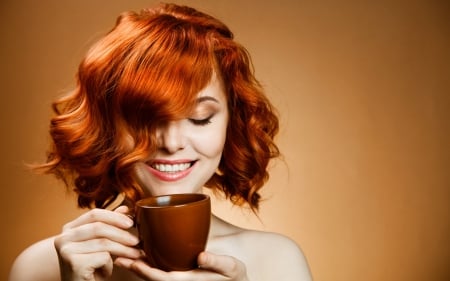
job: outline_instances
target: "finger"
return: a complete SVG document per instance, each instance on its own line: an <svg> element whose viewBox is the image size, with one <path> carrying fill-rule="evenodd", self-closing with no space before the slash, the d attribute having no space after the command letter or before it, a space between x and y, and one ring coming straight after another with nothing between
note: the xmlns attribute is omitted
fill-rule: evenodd
<svg viewBox="0 0 450 281"><path fill-rule="evenodd" d="M140 259L138 260L134 260L118 258L115 262L115 264L125 268L132 271L137 275L142 278L146 280L153 281L165 281L169 280L186 281L190 280L203 281L208 281L217 280L217 274L212 275L208 273L202 275L198 275L198 270L190 271L177 271L167 272L150 266L144 261Z"/></svg>
<svg viewBox="0 0 450 281"><path fill-rule="evenodd" d="M114 212L117 212L126 215L129 219L133 221L133 225L134 227L136 222L135 220L135 216L133 212L132 212L128 206L124 205L122 205L115 209Z"/></svg>
<svg viewBox="0 0 450 281"><path fill-rule="evenodd" d="M202 252L198 257L198 264L201 269L213 271L225 276L232 278L232 277L239 276L244 274L246 270L245 265L240 261L232 257L223 255L216 255L206 252Z"/></svg>
<svg viewBox="0 0 450 281"><path fill-rule="evenodd" d="M114 263L114 265L125 269L129 269L131 266L131 264L135 262L135 259L133 259L122 257L118 256L120 257L115 258Z"/></svg>
<svg viewBox="0 0 450 281"><path fill-rule="evenodd" d="M87 254L101 252L107 252L114 256L120 256L135 259L141 258L143 256L141 251L138 249L133 247L129 247L119 243L106 239L94 239L81 242L76 242L68 243L61 247L59 251L62 256L67 256L79 254Z"/></svg>
<svg viewBox="0 0 450 281"><path fill-rule="evenodd" d="M137 275L145 280L158 281L172 280L168 278L168 273L155 268L151 267L145 262L142 260L119 259L120 258L116 259L116 264L119 263L119 265L127 269L133 271ZM178 280L182 281L183 279L178 278L173 280Z"/></svg>
<svg viewBox="0 0 450 281"><path fill-rule="evenodd" d="M95 281L105 281L110 279L108 278L112 275L113 271L113 262L111 258L109 258L106 263L97 270L94 273L95 277Z"/></svg>
<svg viewBox="0 0 450 281"><path fill-rule="evenodd" d="M113 264L111 256L108 252L99 252L92 254L85 254L75 255L72 260L72 266L75 273L80 280L105 280L112 275L113 268Z"/></svg>
<svg viewBox="0 0 450 281"><path fill-rule="evenodd" d="M112 225L122 228L127 229L133 225L133 221L129 217L124 214L120 212L115 212L107 210L101 209L93 209L84 214L72 221L63 226L63 231L70 229L86 224L94 222L101 222Z"/></svg>
<svg viewBox="0 0 450 281"><path fill-rule="evenodd" d="M114 212L116 212L127 215L128 213L129 215L130 211L129 207L125 205L122 205L120 206L115 209L114 208Z"/></svg>
<svg viewBox="0 0 450 281"><path fill-rule="evenodd" d="M216 272L200 269L195 269L191 271L176 271L166 272L159 269L150 267L146 262L140 259L139 260L123 258L117 258L114 262L115 265L126 269L132 271L137 275L145 280L154 281L165 281L170 280L185 281L192 280L201 281L224 280L232 280L228 277L223 275Z"/></svg>
<svg viewBox="0 0 450 281"><path fill-rule="evenodd" d="M111 225L106 224L102 222L96 222L92 223L86 224L73 229L64 232L56 239L60 242L66 242L70 241L75 242L79 242L92 239L101 238L105 238L125 245L132 246L138 245L139 241L138 237L127 231Z"/></svg>

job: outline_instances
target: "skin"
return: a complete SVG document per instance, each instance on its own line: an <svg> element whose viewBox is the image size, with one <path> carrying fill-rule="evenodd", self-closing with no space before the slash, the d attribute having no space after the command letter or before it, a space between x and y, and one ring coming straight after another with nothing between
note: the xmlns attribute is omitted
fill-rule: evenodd
<svg viewBox="0 0 450 281"><path fill-rule="evenodd" d="M146 280L195 281L234 280L244 281L251 280L259 281L270 280L312 280L305 258L299 248L291 239L278 234L243 229L228 223L213 215L211 219L211 227L206 251L198 256L199 269L183 272L165 272L149 266L142 260L143 252L135 247L139 242L131 219L126 215L130 210L125 206L121 206L113 211L98 209L91 210L65 225L61 234L36 243L27 249L16 259L10 274L10 281L51 281L68 280L73 281L90 280ZM160 128L157 133L159 147L155 154L147 161L137 164L135 168L135 177L150 195L158 195L174 193L201 192L202 187L215 171L219 163L225 140L228 115L226 98L221 80L214 75L209 85L199 93L197 106L188 118L172 122ZM188 170L166 173L158 170L186 168L189 166ZM184 163L184 166L168 166L168 163ZM190 166L185 163L195 163Z"/></svg>

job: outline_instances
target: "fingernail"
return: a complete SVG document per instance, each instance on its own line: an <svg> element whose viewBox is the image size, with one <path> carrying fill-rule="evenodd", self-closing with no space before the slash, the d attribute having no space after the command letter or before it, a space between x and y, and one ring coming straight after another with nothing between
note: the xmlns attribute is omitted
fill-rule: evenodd
<svg viewBox="0 0 450 281"><path fill-rule="evenodd" d="M129 225L131 228L131 226L135 226L135 221L134 216L130 214L126 214L126 216L131 220L126 224Z"/></svg>
<svg viewBox="0 0 450 281"><path fill-rule="evenodd" d="M123 221L125 227L128 228L132 227L134 223L132 220L126 219Z"/></svg>
<svg viewBox="0 0 450 281"><path fill-rule="evenodd" d="M133 244L135 248L138 244L139 245L140 240L136 237L137 238L133 239L133 241L134 239Z"/></svg>
<svg viewBox="0 0 450 281"><path fill-rule="evenodd" d="M141 258L144 257L146 257L146 254L145 253L141 248L140 252Z"/></svg>

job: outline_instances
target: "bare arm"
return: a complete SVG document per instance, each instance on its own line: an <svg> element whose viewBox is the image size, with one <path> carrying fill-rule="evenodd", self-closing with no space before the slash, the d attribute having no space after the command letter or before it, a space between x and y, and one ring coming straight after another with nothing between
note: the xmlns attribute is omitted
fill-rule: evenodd
<svg viewBox="0 0 450 281"><path fill-rule="evenodd" d="M255 231L250 231L244 234L242 246L247 248L245 252L253 253L252 257L245 261L247 264L252 276L251 280L258 280L299 281L312 281L312 276L307 261L303 253L297 244L289 238L279 234L273 233L263 233Z"/></svg>
<svg viewBox="0 0 450 281"><path fill-rule="evenodd" d="M275 255L272 262L275 268L283 269L277 273L278 278L277 276L276 280L294 280L311 281L312 279L311 273L306 259L303 253L297 244L293 241L286 237L279 237L280 249L284 250L278 251L280 255L278 258ZM277 251L273 248L273 252Z"/></svg>
<svg viewBox="0 0 450 281"><path fill-rule="evenodd" d="M14 262L9 275L9 281L60 281L59 263L58 262L57 254L54 248L54 238L52 237L41 241L34 244L29 247L18 256Z"/></svg>

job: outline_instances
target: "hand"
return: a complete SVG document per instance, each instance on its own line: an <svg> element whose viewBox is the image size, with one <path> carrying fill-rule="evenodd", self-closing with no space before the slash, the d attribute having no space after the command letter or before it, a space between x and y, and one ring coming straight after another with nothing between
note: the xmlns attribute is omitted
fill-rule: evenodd
<svg viewBox="0 0 450 281"><path fill-rule="evenodd" d="M136 260L124 258L117 258L115 262L116 265L134 272L143 279L150 281L214 281L218 281L225 280L229 281L233 280L238 281L248 281L245 264L233 257L227 256L217 255L207 252L202 252L198 258L198 263L200 268L190 271L177 271L167 272L151 267L142 260Z"/></svg>
<svg viewBox="0 0 450 281"><path fill-rule="evenodd" d="M137 259L142 257L140 250L133 247L139 243L139 239L126 230L133 226L133 221L125 215L128 211L128 207L122 206L113 211L99 209L93 209L65 225L61 234L55 238L54 244L57 252L60 265L61 275L61 279L65 281L76 281L80 280L89 281L96 281L105 280L111 276L113 267L113 256L119 256L132 259Z"/></svg>

